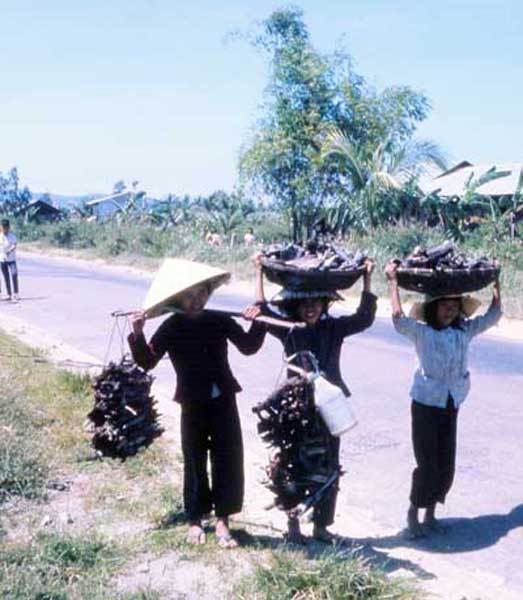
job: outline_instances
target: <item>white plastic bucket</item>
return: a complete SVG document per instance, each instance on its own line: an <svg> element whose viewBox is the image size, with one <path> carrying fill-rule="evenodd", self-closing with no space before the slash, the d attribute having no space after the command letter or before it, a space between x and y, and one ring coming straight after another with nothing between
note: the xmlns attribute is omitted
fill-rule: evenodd
<svg viewBox="0 0 523 600"><path fill-rule="evenodd" d="M314 395L316 407L327 426L331 434L338 437L345 433L357 425L358 421L351 407L351 403L343 393L341 389L327 381L324 377L319 376L314 379L314 387L315 391Z"/></svg>

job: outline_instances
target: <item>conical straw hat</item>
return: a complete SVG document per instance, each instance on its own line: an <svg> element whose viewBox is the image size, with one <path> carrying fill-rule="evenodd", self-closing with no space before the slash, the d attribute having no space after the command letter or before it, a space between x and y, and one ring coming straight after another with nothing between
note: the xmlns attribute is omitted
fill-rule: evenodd
<svg viewBox="0 0 523 600"><path fill-rule="evenodd" d="M481 301L468 295L440 296L432 296L426 295L424 301L425 302L418 302L413 304L408 315L412 318L419 321L425 322L425 307L431 302L442 299L460 299L461 303L461 309L462 313L466 318L470 318L478 309L481 305Z"/></svg>
<svg viewBox="0 0 523 600"><path fill-rule="evenodd" d="M166 258L157 272L149 289L142 308L146 314L147 318L153 318L177 309L178 296L183 292L196 285L203 283L209 284L211 292L224 283L228 282L231 274L219 268L188 260L175 258Z"/></svg>

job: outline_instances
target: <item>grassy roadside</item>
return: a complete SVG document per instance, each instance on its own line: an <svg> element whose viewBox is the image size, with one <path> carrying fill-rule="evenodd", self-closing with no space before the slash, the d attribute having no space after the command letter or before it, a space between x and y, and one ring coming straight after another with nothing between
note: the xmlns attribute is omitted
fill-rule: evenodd
<svg viewBox="0 0 523 600"><path fill-rule="evenodd" d="M140 520L150 511L159 509L143 501L143 489L134 489L137 481L155 491L165 483L160 478L166 462L165 452L159 445L130 464L105 464L89 460L92 455L82 424L91 402L89 377L55 369L40 352L29 349L8 336L0 335L0 377L3 383L0 399L0 420L2 431L0 438L0 597L8 599L37 598L134 598L139 596L119 594L111 583L115 573L123 567L133 553L128 541L120 538L116 532L122 527L130 531L144 529ZM117 480L120 498L126 497L126 511L121 511L110 484ZM131 508L135 511L131 521L127 515Z"/></svg>
<svg viewBox="0 0 523 600"><path fill-rule="evenodd" d="M259 529L235 524L236 535L243 545L236 551L220 551L212 534L204 548L186 545L180 490L180 469L164 439L127 463L93 461L88 439L81 426L91 405L88 377L57 369L45 360L45 356L0 333L0 378L3 384L0 402L0 597L9 600L36 599L151 600L159 598L224 598L264 600L307 600L345 598L357 600L414 600L423 597L412 584L388 576L364 563L354 551L325 551L324 547L293 550L281 546L280 538Z"/></svg>

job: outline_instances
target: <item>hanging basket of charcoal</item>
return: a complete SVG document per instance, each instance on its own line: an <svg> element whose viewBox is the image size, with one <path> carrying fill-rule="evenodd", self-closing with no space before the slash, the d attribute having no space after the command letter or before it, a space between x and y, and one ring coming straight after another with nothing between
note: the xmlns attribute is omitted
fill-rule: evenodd
<svg viewBox="0 0 523 600"><path fill-rule="evenodd" d="M291 244L284 245L280 244L266 247L262 252L261 262L264 273L268 280L287 289L295 291L333 291L347 289L354 285L365 271L364 263L368 256L363 251L348 252L329 243L314 241L305 245Z"/></svg>
<svg viewBox="0 0 523 600"><path fill-rule="evenodd" d="M329 456L329 435L326 427L316 411L314 399L314 385L309 378L299 375L286 380L263 402L254 407L253 411L258 417L258 432L271 453L269 463L265 470L267 479L264 485L275 495L274 506L293 516L300 516L320 500L332 485L336 484L340 474L338 467L333 469Z"/></svg>
<svg viewBox="0 0 523 600"><path fill-rule="evenodd" d="M459 253L452 242L447 242L430 248L417 247L409 256L402 260L398 260L399 266L397 270L398 285L404 289L429 295L434 297L441 296L459 295L477 291L487 286L496 280L500 273L500 268L497 263L484 257L478 258L471 258Z"/></svg>
<svg viewBox="0 0 523 600"><path fill-rule="evenodd" d="M88 415L93 435L92 444L99 457L118 458L123 461L137 454L140 449L147 447L164 432L160 424L155 401L151 394L152 377L126 356L118 363L110 362L94 380L92 386L94 393L94 407Z"/></svg>

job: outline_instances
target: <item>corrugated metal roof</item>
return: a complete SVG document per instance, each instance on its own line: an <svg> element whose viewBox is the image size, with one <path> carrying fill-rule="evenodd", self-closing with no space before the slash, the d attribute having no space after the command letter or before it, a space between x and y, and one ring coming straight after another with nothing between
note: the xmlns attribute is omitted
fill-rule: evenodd
<svg viewBox="0 0 523 600"><path fill-rule="evenodd" d="M476 180L494 167L496 167L496 172L507 172L505 176L495 179L484 184L477 189L478 192L486 195L497 196L512 195L516 190L521 171L523 170L523 163L502 163L473 165L469 165L464 161L461 168L454 168L429 181L419 182L424 193L430 193L439 190L439 195L445 197L461 197L464 193L465 187L471 176Z"/></svg>
<svg viewBox="0 0 523 600"><path fill-rule="evenodd" d="M131 194L131 191L125 191L120 193L111 195L93 200L86 203L89 206L95 206L107 202L111 203L120 208L128 201Z"/></svg>

